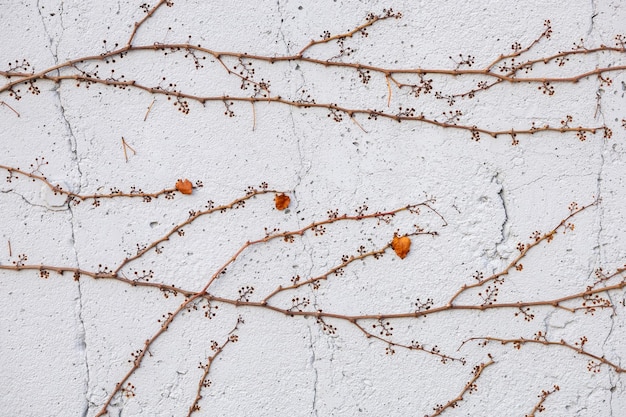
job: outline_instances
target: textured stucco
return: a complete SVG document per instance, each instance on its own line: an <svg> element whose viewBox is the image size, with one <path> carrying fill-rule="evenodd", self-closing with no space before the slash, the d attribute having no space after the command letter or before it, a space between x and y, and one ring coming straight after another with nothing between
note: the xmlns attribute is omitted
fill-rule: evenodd
<svg viewBox="0 0 626 417"><path fill-rule="evenodd" d="M548 232L570 213L569 204L600 202L573 217L575 228L533 248L500 286L498 303L549 300L581 292L596 281L596 269L612 273L625 264L626 138L626 70L607 73L613 83L603 86L595 75L573 83L554 84L555 95L542 94L537 83L504 83L452 104L434 97L434 91L463 92L474 87L479 79L433 74L434 90L416 97L392 85L391 100L384 74L376 73L363 85L355 69L296 62L254 62L255 80L269 80L271 95L293 100L313 98L318 102L393 113L401 106L443 122L448 111L462 110L458 123L493 130L528 129L532 124L556 126L570 114L570 126L608 126L613 137L589 134L583 142L574 133L546 132L518 136L514 147L509 134L472 141L471 132L414 121L374 120L359 114L334 122L327 109L294 107L277 103L233 103L234 117L225 116L225 103L189 101L189 114L183 114L165 96L130 87L38 80L36 96L20 84L21 100L0 91L0 165L31 171L37 157L49 162L34 172L77 194L109 193L111 187L152 192L173 187L179 177L204 183L191 194L146 203L136 198L101 199L98 208L89 201L74 205L40 181L22 177L0 183L0 266L12 266L22 253L29 263L98 271L100 265L113 268L144 245L157 240L209 201L226 204L263 182L291 196L289 210L276 211L272 195L259 195L240 208L199 218L163 244L120 272L126 279L143 270L154 270L152 281L197 292L245 242L265 237L266 229L297 230L328 217L329 209L352 215L365 203L368 213L390 210L436 197L432 206L445 220L426 209L418 216L403 211L386 224L373 219L330 224L322 237L309 232L287 244L281 239L251 247L209 288L212 295L237 300L241 287L254 286L250 301L258 301L297 274L306 279L324 274L363 245L368 252L386 245L396 233L412 232L414 222L439 236L413 236L410 254L401 261L390 248L382 259L366 258L323 280L318 290L308 286L278 295L269 303L288 310L296 296L311 300L305 309L347 316L414 312L417 297L442 307L478 271L487 276L504 269L533 231ZM264 308L222 304L210 321L201 309L182 312L152 346L130 379L135 395L116 395L107 410L110 416L187 416L212 340L223 343L240 315L239 340L226 346L213 363L197 416L422 416L455 398L472 376L473 367L494 358L476 382L478 389L444 413L451 416L522 416L530 414L542 390L561 388L546 399L542 416L626 416L624 375L604 364L598 373L587 371L588 357L561 346L461 343L470 337L531 338L540 330L552 341L574 343L587 336L586 351L626 367L624 289L603 294L613 305L590 314L546 306L531 309L536 318L527 322L512 309L446 311L424 317L393 320L392 342L409 344L413 341L467 361L443 363L429 352L405 350L366 336L348 320L326 318L337 330L329 335L313 317L292 317ZM583 38L585 48L615 44L614 35L625 34L626 7L622 1L341 1L175 1L172 7L161 6L138 30L132 45L190 42L210 49L268 56L293 55L325 32L343 33L363 23L368 13L393 7L403 18L381 21L344 43L356 51L340 58L336 41L308 49L304 56L392 68L455 68L460 54L474 56L473 68L483 68L518 42L525 48L541 33L548 18L554 31L524 56L532 60L570 49ZM131 354L160 329L159 319L182 304L183 296L164 298L162 290L52 272L46 280L35 271L0 270L0 416L95 416L131 366ZM0 71L29 61L23 72L37 72L76 58L102 54L126 43L135 23L145 15L140 1L0 1ZM252 96L210 55L199 69L185 52L133 51L113 62L76 63L76 68L102 78L134 80L140 84L204 96ZM575 55L563 67L536 65L531 76L573 76L596 68L626 65L624 51ZM481 305L478 288L460 296L457 303ZM376 320L357 322L377 336ZM122 138L131 146L124 157ZM78 71L66 68L50 76ZM0 86L12 80L0 75ZM602 286L620 283L618 276ZM232 69L237 59L224 59ZM579 308L581 299L566 305Z"/></svg>

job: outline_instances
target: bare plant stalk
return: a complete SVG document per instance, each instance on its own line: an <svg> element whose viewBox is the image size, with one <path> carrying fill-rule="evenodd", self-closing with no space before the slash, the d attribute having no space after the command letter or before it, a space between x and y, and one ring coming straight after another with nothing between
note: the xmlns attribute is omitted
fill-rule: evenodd
<svg viewBox="0 0 626 417"><path fill-rule="evenodd" d="M459 402L463 401L465 394L470 394L477 391L478 387L477 388L476 382L480 377L485 369L495 363L491 355L488 355L490 360L485 363L482 363L474 367L472 372L473 376L466 384L463 389L459 394L459 395L444 405L438 405L434 407L435 413L434 413L425 417L433 417L438 416L448 409L455 408L459 406Z"/></svg>

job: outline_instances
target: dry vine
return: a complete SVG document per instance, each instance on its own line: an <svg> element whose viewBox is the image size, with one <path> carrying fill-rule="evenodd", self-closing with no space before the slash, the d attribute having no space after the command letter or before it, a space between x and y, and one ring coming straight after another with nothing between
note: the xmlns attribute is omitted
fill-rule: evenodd
<svg viewBox="0 0 626 417"><path fill-rule="evenodd" d="M291 306L282 306L271 302L278 294L305 286L315 291L319 289L322 281L341 278L345 269L366 258L379 259L392 247L391 241L382 247L368 250L361 246L355 255L344 255L338 263L319 276L293 278L291 285L278 285L276 289L254 301L248 297L254 293L253 287L242 287L238 298L230 298L214 295L211 291L212 284L250 248L277 240L290 244L305 234L324 235L333 223L375 221L379 224L390 224L396 215L406 212L415 216L430 212L447 224L432 206L433 199L387 211L367 212L368 207L359 207L354 215L338 213L330 209L328 219L317 220L300 229L287 231L271 230L259 239L247 241L220 267L213 273L201 289L193 290L151 281L154 277L152 270L128 279L123 273L131 263L135 262L151 251L163 251L162 244L201 217L244 207L247 201L265 194L285 195L262 184L260 189L249 187L245 195L229 203L196 211L191 209L188 219L174 226L169 232L147 245L138 249L136 254L126 257L113 268L101 265L93 271L67 266L28 264L29 254L18 254L10 265L0 265L0 270L23 271L33 270L46 280L52 272L62 275L71 274L76 281L85 276L98 280L111 279L131 286L158 289L165 297L181 295L184 299L176 310L164 314L159 330L146 340L143 346L133 353L130 368L114 387L97 415L106 415L113 400L120 396L134 394L129 380L140 367L151 346L183 312L197 309L203 300L210 306L228 304L237 307L251 307L279 313L289 317L314 317L326 334L335 334L338 330L331 320L338 320L351 324L360 330L365 336L382 342L386 347L386 353L392 356L397 348L423 352L432 355L443 363L453 362L466 363L466 358L442 352L437 346L427 347L416 341L407 343L393 339L394 331L392 321L399 319L413 319L458 311L518 310L531 322L530 308L541 307L564 310L574 314L579 310L591 315L599 309L616 308L603 294L626 288L625 267L610 274L599 274L596 282L584 289L555 299L509 303L498 303L496 297L509 272L514 269L520 271L521 260L543 243L548 244L562 231L574 231L572 219L580 213L598 204L598 200L586 206L570 205L570 213L551 230L543 234L533 232L530 243L518 244L519 253L500 271L486 278L478 274L475 283L464 285L452 294L448 302L439 306L430 301L416 303L416 309L408 312L374 313L351 315L311 308L309 298L293 297ZM574 345L563 340L550 342L542 332L537 332L534 338L505 339L494 337L476 337L463 341L481 340L484 347L490 340L512 345L517 349L526 343L567 348L589 359L587 367L590 372L598 372L603 364L618 373L626 371L616 363L585 349L586 336ZM237 341L236 330L243 321L240 317L230 336L221 344L213 341L211 348L214 353L201 367L204 371L200 379L195 400L189 408L189 415L201 409L202 390L211 386L208 377L212 361L229 343ZM474 392L477 388L476 382L484 369L495 361L489 353L490 361L475 367L472 378L458 396L445 404L434 406L435 416L447 409L457 407L465 394ZM5 166L11 181L21 176L42 182L55 191L60 189L48 182L44 176ZM483 292L477 294L482 303L461 304L457 301L461 296L481 288ZM437 236L437 231L428 231L416 226L414 230L401 234L411 238L422 236ZM96 197L66 194L78 201ZM113 194L108 198L119 197L132 198L133 194ZM148 193L151 197L160 193Z"/></svg>
<svg viewBox="0 0 626 417"><path fill-rule="evenodd" d="M319 308L302 290L315 294L328 282L342 280L346 271L395 254L404 259L412 243L438 236L448 224L431 197L395 208L372 211L365 205L345 214L331 208L326 218L312 218L303 226L287 230L265 228L265 234L239 243L239 247L195 289L160 282L153 271L130 268L152 254L161 254L176 236L185 236L184 228L195 224L197 220L260 204L278 210L288 207L290 190L273 189L264 183L257 187L248 187L239 198L218 205L210 199L202 208L190 208L188 217L151 242L142 244L112 265L104 261L94 270L67 265L38 263L37 254L19 253L14 255L9 241L9 263L0 263L0 271L35 271L40 278L49 279L53 273L79 281L86 278L115 281L127 286L160 292L165 298L182 298L177 308L162 315L158 330L147 336L143 345L132 353L127 370L108 391L106 400L97 406L97 416L108 415L113 407L136 395L131 379L152 355L150 349L184 313L199 310L210 320L216 316L215 309L227 305L246 311L255 310L267 315L278 314L290 319L312 318L328 337L338 334L341 325L358 330L364 338L379 343L390 357L400 349L426 355L443 364L467 365L467 356L397 335L394 324L446 316L456 312L507 312L528 322L535 318L534 309L591 315L602 310L616 310L619 306L611 300L610 294L622 292L626 286L626 266L609 273L599 271L593 283L553 298L498 302L499 293L504 290L512 272L522 272L528 255L539 251L563 234L574 233L574 217L600 204L599 198L584 207L572 203L566 216L546 233L532 232L528 242L518 243L518 252L497 271L486 276L477 270L470 282L451 290L446 301L418 298L411 310L369 311L354 314ZM605 140L612 137L612 129L608 125L574 126L572 117L568 115L557 124L532 125L521 129L481 126L461 123L461 110L444 112L443 116L431 117L410 107L401 107L396 111L318 102L310 96L303 98L289 97L274 91L270 80L256 76L254 65L287 63L353 71L365 85L377 74L384 80L388 108L396 94L406 93L416 99L429 94L453 107L461 99L470 99L498 85L534 84L542 94L555 95L555 85L572 84L594 77L602 86L611 84L608 74L626 70L626 65L613 64L565 75L558 72L573 57L612 54L622 60L626 51L624 37L616 35L615 44L589 48L581 44L568 51L558 51L540 58L525 58L526 54L552 35L551 22L546 20L544 30L528 45L514 44L511 52L501 54L483 68L471 68L474 63L472 56L461 56L455 68L390 68L349 61L351 50L346 44L354 36L368 36L367 29L384 21L402 19L402 14L389 9L379 14L369 14L363 23L344 33L334 34L327 32L305 45L294 55L272 56L216 50L189 43L171 43L135 44L135 37L142 25L163 8L174 6L171 0L161 0L151 7L144 4L145 16L132 25L132 31L126 42L102 53L78 57L39 71L34 71L27 60L19 61L0 73L6 80L0 91L19 101L25 88L34 95L40 94L37 82L76 83L77 87L94 85L141 90L155 96L166 96L184 115L190 111L189 101L223 103L226 115L234 117L234 102L250 103L256 125L256 103L275 103L302 109L314 108L326 111L330 119L340 123L346 117L364 131L365 120L385 119L421 123L468 132L475 141L483 134L493 137L508 135L516 146L519 136L548 132L573 133L583 142L589 134L603 133ZM384 243L367 248L362 244L353 253L338 257L320 273L294 277L288 282L277 281L273 290L261 294L243 281L238 296L222 296L215 288L217 282L239 278L229 272L250 251L277 243L291 245L305 238L313 239L331 233L334 225L357 224L375 234L392 227L399 216L409 217L428 216L440 225L435 229L420 227L417 222L410 228L383 235ZM167 54L184 53L200 69L207 58L241 84L242 95L201 95L180 89L173 83L168 86L145 84L124 75L104 76L98 74L100 65L118 62L139 51ZM161 197L167 200L180 199L185 195L202 193L203 183L179 179L158 191L146 192L133 185L128 192L112 186L108 193L83 194L69 190L49 180L43 173L46 160L41 156L27 169L6 165L0 166L7 174L6 183L26 179L41 183L53 193L64 198L62 205L73 207L88 200L98 210L103 200L136 199L148 204ZM587 371L597 374L603 367L617 375L625 372L618 358L607 358L601 353L586 347L587 337L583 336L576 342L549 339L545 332L538 331L531 337L506 338L488 335L472 337L461 341L459 351L475 340L484 348L494 342L520 349L525 345L535 345L547 349L566 349L587 360ZM211 407L202 400L212 386L211 371L214 360L240 340L239 331L245 319L242 312L225 339L209 341L210 355L199 365L198 380L193 401L184 408L188 417ZM431 407L433 417L461 406L468 395L476 392L487 367L498 366L498 357L490 350L484 360L474 365L469 379L453 398ZM431 77L468 78L473 85L467 91L453 92L438 91ZM339 54L329 58L315 57L314 50L335 42L340 49ZM546 399L561 388L556 384L552 390L543 391L528 417L543 411ZM557 72L545 78L526 75L539 65ZM122 138L125 159L133 148ZM20 113L5 101L0 102L20 118ZM404 252L397 248L398 239L404 239Z"/></svg>
<svg viewBox="0 0 626 417"><path fill-rule="evenodd" d="M518 136L544 132L575 133L580 140L585 141L588 134L602 132L605 139L612 138L613 130L607 126L569 126L573 119L569 114L556 124L532 125L524 129L496 129L460 122L463 110L445 111L439 116L428 116L414 108L400 105L397 112L380 110L373 108L355 108L333 103L320 103L310 96L298 99L273 92L270 79L256 77L254 63L262 62L272 64L285 62L351 70L357 73L363 84L369 84L373 73L382 76L386 83L388 108L392 99L394 85L398 91L405 91L417 98L429 94L453 106L459 98L471 98L501 83L518 84L536 84L539 91L550 96L555 95L555 84L574 84L584 79L596 77L601 86L611 85L612 81L607 74L626 70L626 65L613 64L569 75L534 77L526 76L537 66L555 64L557 72L572 58L585 55L596 56L607 52L622 57L626 52L626 44L623 35L616 35L614 45L601 45L591 48L585 46L582 40L570 50L557 52L540 58L524 58L525 54L542 41L551 38L552 30L550 20L545 20L544 29L526 48L516 41L511 47L513 52L501 54L483 68L473 69L474 60L472 56L462 57L454 69L436 68L385 68L347 60L353 50L343 44L355 35L368 36L367 28L389 19L402 19L401 13L386 8L381 14L370 13L362 24L344 33L332 35L327 31L317 40L312 40L296 54L284 56L268 56L242 52L219 51L190 43L167 43L157 42L147 45L137 45L133 43L135 35L142 25L163 6L173 7L172 1L159 1L153 8L145 8L146 16L134 24L130 37L122 47L118 42L113 49L102 53L74 58L40 71L35 71L26 59L9 64L9 69L0 72L7 81L0 89L0 94L7 93L17 101L23 96L23 86L34 95L41 93L36 81L49 81L58 84L64 81L74 82L76 86L97 84L124 89L138 89L153 95L164 95L183 113L190 113L189 99L204 105L209 102L223 102L226 116L235 116L231 106L236 102L251 103L254 117L253 127L256 123L255 103L276 103L299 108L314 108L328 110L328 117L339 123L346 117L365 130L355 116L364 116L368 119L384 118L399 122L411 121L470 132L472 139L478 141L482 133L495 138L504 135L510 136L514 145L518 143ZM180 90L174 82L163 88L164 76L158 85L143 84L136 79L116 74L113 68L109 77L99 76L100 65L118 63L133 53L141 51L161 52L166 55L180 52L194 61L197 70L204 68L204 62L208 56L230 76L240 79L242 92L252 90L250 95L223 94L219 95L200 95ZM447 92L436 90L430 76L472 77L470 82L477 83L466 92ZM336 41L340 50L338 55L326 59L309 56L316 47Z"/></svg>

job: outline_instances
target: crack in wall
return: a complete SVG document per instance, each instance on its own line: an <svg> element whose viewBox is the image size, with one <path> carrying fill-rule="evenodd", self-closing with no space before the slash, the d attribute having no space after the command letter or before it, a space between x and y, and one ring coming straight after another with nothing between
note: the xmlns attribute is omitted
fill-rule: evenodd
<svg viewBox="0 0 626 417"><path fill-rule="evenodd" d="M509 236L509 220L508 209L505 197L505 192L502 181L500 181L500 173L496 172L491 181L495 181L500 187L498 194L499 199L502 206L504 217L503 221L501 225L501 237L500 241L496 242L495 247L496 252L501 259L502 260L506 260L507 256L503 255L500 248L507 240Z"/></svg>
<svg viewBox="0 0 626 417"><path fill-rule="evenodd" d="M289 43L286 39L283 29L284 17L284 9L281 5L280 1L277 1L277 9L280 16L280 25L278 29L278 32L280 36L281 40L285 46L287 55L291 55L291 53Z"/></svg>
<svg viewBox="0 0 626 417"><path fill-rule="evenodd" d="M302 138L298 133L292 108L289 108L289 117L292 135L296 140L296 147L298 155L298 165L299 169L295 172L296 181L293 187L293 194L295 202L293 209L299 215L299 208L300 204L298 196L298 190L302 184L304 178L310 171L312 167L311 163L306 161L302 142ZM318 417L317 407L319 374L315 364L316 356L313 334L313 327L317 325L314 323L308 323L307 327L309 335L309 349L310 351L309 362L313 371L313 392L311 408L311 416ZM309 258L309 266L305 280L312 276L314 265L313 252L313 248L307 245L308 238L302 241L303 251L307 253ZM281 17L279 31L282 41L286 48L287 54L290 54L290 48L289 44L286 40L283 28L284 19L283 14L284 10L281 6L280 1L277 1L278 12ZM295 91L301 91L305 84L304 75L298 64L294 67L290 62L290 69L299 73L302 81L301 85ZM317 292L313 291L311 295L313 305L318 308ZM302 227L301 220L297 214L296 219L298 227Z"/></svg>
<svg viewBox="0 0 626 417"><path fill-rule="evenodd" d="M65 30L63 19L64 9L64 2L61 1L57 9L58 13L50 13L48 18L42 12L46 7L41 5L41 0L37 0L36 6L38 14L41 19L44 31L48 39L49 50L53 58L55 65L59 64L58 53L59 46ZM51 32L51 27L45 22L49 19L58 16L58 25L60 29L58 36L54 36Z"/></svg>
<svg viewBox="0 0 626 417"><path fill-rule="evenodd" d="M78 310L77 314L80 324L78 337L79 341L79 347L84 353L85 368L86 378L84 390L85 403L83 407L82 417L86 417L89 410L90 404L88 396L90 384L90 379L89 362L86 343L86 327L83 315L83 305L82 282L79 278L77 281L78 298L77 296ZM69 149L71 154L71 159L78 174L77 186L79 194L82 186L82 180L83 174L80 165L80 159L78 155L77 143L77 139L71 124L67 116L60 90L60 86L58 83L54 90L58 99L61 118L67 128ZM80 263L78 251L76 244L76 226L77 228L75 213L70 201L67 205L70 214L71 238L72 248L76 267L80 268Z"/></svg>
<svg viewBox="0 0 626 417"><path fill-rule="evenodd" d="M309 335L309 339L311 355L309 359L309 362L314 372L313 391L312 407L312 411L311 415L316 417L318 416L317 405L319 376L318 374L318 370L315 365L316 359L313 337L313 333L310 325L306 327L308 327Z"/></svg>
<svg viewBox="0 0 626 417"><path fill-rule="evenodd" d="M89 395L90 379L89 361L86 340L86 328L83 313L83 297L81 279L77 280L78 300L78 316L80 323L80 327L78 336L79 340L79 347L84 353L85 368L86 378L84 390L85 403L83 407L82 417L86 417L90 407ZM71 225L72 223L71 232L72 245L74 252L76 265L80 268L79 263L78 252L76 247L75 230L74 221L75 223L74 213L70 207Z"/></svg>
<svg viewBox="0 0 626 417"><path fill-rule="evenodd" d="M85 364L85 376L84 389L83 393L85 402L83 406L81 416L86 417L90 407L90 402L88 396L90 384L90 373L86 342L86 328L83 313L83 302L82 285L80 279L77 282L77 317L80 323L78 330L78 348L82 351ZM71 160L78 175L78 184L77 188L79 193L82 185L82 178L83 174L80 165L80 159L78 155L77 144L77 139L72 125L67 116L64 102L61 93L61 84L56 82L52 90L58 102L58 108L62 122L66 128L68 139L68 145L71 156ZM48 38L49 50L53 58L55 65L59 65L58 52L59 44L65 29L63 22L64 4L61 0L58 10L60 33L56 38L52 36L45 17L42 13L43 7L38 0L36 6L43 25L44 32ZM71 233L71 241L74 260L76 267L80 268L78 250L76 246L76 222L75 215L70 201L67 205L70 217ZM28 204L34 205L25 198L21 196ZM57 74L60 74L60 70L57 70Z"/></svg>
<svg viewBox="0 0 626 417"><path fill-rule="evenodd" d="M77 281L78 301L78 317L80 324L78 337L80 343L79 347L84 353L86 378L84 391L85 403L83 410L82 417L86 417L89 410L90 404L88 397L90 382L90 377L88 356L86 342L86 328L83 315L82 284L80 279ZM71 155L71 159L78 174L78 193L80 193L83 173L80 167L80 159L78 155L77 140L71 124L66 115L66 112L60 90L61 86L57 84L54 90L58 100L61 117L68 131L68 143ZM76 220L74 210L70 201L67 205L70 214L71 236L72 248L76 267L80 268L80 264L78 252L76 245Z"/></svg>
<svg viewBox="0 0 626 417"><path fill-rule="evenodd" d="M603 231L603 209L601 205L598 205L597 209L598 223L598 229L596 235L596 243L595 247L596 251L596 265L601 265L603 256L602 255L602 238L601 238ZM605 164L605 160L604 153L606 148L606 144L604 141L600 153L600 162L596 182L596 194L595 198L601 201L602 197L602 180L604 169Z"/></svg>
<svg viewBox="0 0 626 417"><path fill-rule="evenodd" d="M603 264L603 250L602 237L604 230L604 210L601 204L597 206L597 229L595 245L595 263L597 267ZM599 155L600 158L596 181L596 194L595 198L601 201L603 194L603 179L606 162L605 154L607 150L607 140L603 139ZM605 91L600 83L596 92L596 108L594 118L602 121L604 125L607 125L605 115L603 111L602 104L603 94ZM614 330L615 323L614 319L616 314L615 307L613 307L610 316L610 326L602 344L603 351ZM591 20L593 25L593 18L597 15L595 2L592 0L592 16ZM611 294L607 292L606 296L613 306L616 304ZM596 57L596 65L599 65L599 59ZM592 274L591 279L596 279Z"/></svg>
<svg viewBox="0 0 626 417"><path fill-rule="evenodd" d="M604 211L603 207L600 203L597 207L597 229L595 247L595 263L598 267L603 264L602 236L604 229L603 221L604 219ZM603 179L606 162L605 154L607 150L607 139L603 139L599 154L600 160L597 174L596 185L596 194L595 198L601 201L603 194ZM609 316L610 324L608 331L601 345L603 356L606 354L606 346L613 333L615 327L616 305L614 298L609 292L605 294L613 307ZM596 91L596 106L594 114L594 119L602 121L605 126L607 125L605 116L602 105L604 91L601 82ZM614 392L617 386L616 381L612 381L612 376L609 372L608 377L610 387L609 389L609 416L614 416L613 410ZM595 29L594 20L599 14L595 0L591 0L591 10L590 25L586 36L590 36ZM596 58L596 66L600 64L599 58ZM593 275L589 279L596 279Z"/></svg>
<svg viewBox="0 0 626 417"><path fill-rule="evenodd" d="M49 208L45 205L43 205L34 203L29 200L23 195L17 192L13 189L10 189L6 190L1 190L0 192L4 194L14 194L18 196L28 205L34 207L38 207L46 209Z"/></svg>
<svg viewBox="0 0 626 417"><path fill-rule="evenodd" d="M293 108L289 108L289 118L291 122L291 129L293 136L296 140L300 170L296 173L297 181L293 189L297 199L297 189L301 184L304 176L310 171L311 167L310 162L306 168L305 166L304 153L302 147L302 138L298 134L293 112ZM280 23L279 32L286 49L286 53L287 55L291 54L289 44L286 39L283 29L284 15L284 9L281 5L280 1L277 1L277 9L280 16ZM295 69L292 63L289 63L289 67L300 74L301 81L302 81L299 87L295 91L301 91L306 83L304 75L299 65L296 64ZM296 200L296 210L298 207L298 203Z"/></svg>
<svg viewBox="0 0 626 417"><path fill-rule="evenodd" d="M595 21L594 23L595 16L596 18L598 14L595 0L591 0L591 12L590 25L586 35L590 35L593 30L595 29L594 26Z"/></svg>
<svg viewBox="0 0 626 417"><path fill-rule="evenodd" d="M305 161L305 153L303 147L302 138L298 133L292 108L289 108L289 118L291 127L292 137L296 139L296 147L298 155L298 165L299 169L295 172L296 180L292 190L295 204L293 209L297 214L296 219L298 227L302 227L301 220L299 216L299 208L300 204L298 196L298 190L302 184L304 178L310 171L312 167L312 163ZM309 349L310 351L309 362L313 370L313 392L311 408L311 416L317 417L318 383L319 380L318 371L315 365L316 357L313 334L313 327L316 323L308 323L307 327L309 335ZM288 54L290 54L290 46L286 39L283 29L284 17L284 10L279 0L277 2L277 7L280 18L279 34ZM313 252L313 248L307 245L308 239L302 241L303 251L307 253L309 258L309 266L305 280L312 276L314 265ZM297 63L295 67L290 63L290 69L300 74L301 83L296 92L302 90L305 84L304 74ZM313 291L311 295L312 299L312 304L317 308L318 303L316 291Z"/></svg>
<svg viewBox="0 0 626 417"><path fill-rule="evenodd" d="M56 46L53 45L55 39L51 35L47 24L46 23L46 19L42 13L43 6L40 5L40 0L38 0L36 4L36 8L39 15L41 19L43 28L46 35L48 39L49 49L52 56L54 60L55 65L59 64L58 63L57 50L58 52L58 41Z"/></svg>

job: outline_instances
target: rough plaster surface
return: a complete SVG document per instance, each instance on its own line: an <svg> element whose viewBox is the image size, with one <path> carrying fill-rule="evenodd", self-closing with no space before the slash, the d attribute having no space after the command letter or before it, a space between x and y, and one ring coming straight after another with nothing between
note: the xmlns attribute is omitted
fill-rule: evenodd
<svg viewBox="0 0 626 417"><path fill-rule="evenodd" d="M414 107L429 117L461 108L461 123L495 129L528 128L531 122L556 125L568 114L575 125L611 127L613 138L595 134L580 142L574 133L545 133L521 137L516 147L504 136L471 141L470 133L412 122L344 118L336 124L325 110L261 104L234 103L235 117L225 117L222 102L189 102L190 114L182 114L162 95L101 85L76 87L73 81L37 82L41 95L24 94L18 102L4 91L0 97L21 115L0 104L0 165L26 168L42 155L49 163L40 169L51 182L84 195L135 186L149 192L171 187L179 177L204 182L191 196L145 202L121 198L73 206L40 182L24 178L0 185L0 265L11 265L17 254L28 254L28 263L98 269L98 265L115 266L138 247L159 238L210 199L221 205L243 195L247 186L263 182L292 196L290 209L275 211L271 196L258 196L242 208L199 219L163 245L163 254L150 253L121 273L152 269L155 281L197 291L244 242L264 237L264 227L291 231L327 217L328 209L350 214L365 202L371 212L394 209L433 196L447 226L435 214L399 215L388 225L367 221L331 225L324 236L305 235L291 244L275 241L246 252L211 289L213 295L236 298L240 287L252 284L258 299L297 274L307 278L323 274L363 244L369 251L388 243L396 230L407 232L415 222L440 236L415 236L409 257L401 261L390 251L381 259L355 263L314 290L307 286L275 298L271 303L289 309L294 294L312 299L309 308L351 315L412 312L417 297L441 306L478 271L488 275L504 268L533 231L547 232L569 214L568 204L603 200L574 218L575 230L538 247L523 260L524 271L512 271L500 289L499 302L546 300L578 292L594 282L597 267L610 272L624 265L625 138L626 71L611 73L612 85L601 87L595 77L557 86L555 96L540 94L536 84L502 85L451 106L431 94L417 98L396 90L390 106ZM397 348L388 356L385 343L367 337L347 321L331 321L337 334L325 334L314 318L292 317L263 309L222 305L211 321L196 311L182 313L152 347L131 379L136 395L115 397L109 408L109 416L184 416L194 399L200 374L198 364L211 354L210 340L224 341L239 315L246 321L238 330L239 342L228 345L213 363L198 415L235 416L391 416L424 415L457 396L472 375L472 366L495 359L476 382L478 390L444 413L453 416L523 416L530 413L540 393L558 383L560 390L546 399L544 416L626 416L626 394L623 375L604 365L597 374L586 370L588 358L559 346L459 345L469 337L531 338L540 329L550 340L576 342L584 335L590 352L623 366L626 357L624 291L610 292L614 307L587 314L539 306L531 323L514 316L515 310L453 311L422 318L395 320L393 340L409 344L412 339L468 362L442 364L433 354ZM381 22L346 44L357 51L342 60L396 68L455 68L449 57L472 54L479 69L510 49L512 43L530 44L550 18L554 29L552 38L537 45L528 57L539 57L568 49L583 37L588 45L612 44L614 35L625 31L626 9L621 1L514 2L366 1L233 1L199 2L176 0L173 7L162 7L139 30L133 44L189 42L217 50L272 55L294 54L325 31L338 34L362 23L366 15L393 6L404 18ZM35 271L0 271L0 416L94 416L130 367L131 353L160 328L157 320L183 302L181 296L164 298L161 291L85 277L75 282L68 273L41 279ZM144 16L139 2L0 1L0 67L26 58L35 72L80 56L97 55L127 41L134 22ZM270 79L273 94L296 99L310 94L320 103L332 102L354 108L387 109L387 85L379 73L363 86L354 70L287 63L255 63L256 77ZM153 86L175 83L179 90L201 95L242 95L238 80L209 58L200 70L182 53L145 52L132 53L115 63L100 63L99 76L121 76ZM624 53L573 58L563 74L579 73L599 66L625 65ZM439 87L459 92L468 84L453 77L435 77ZM327 59L338 53L335 42L309 51L311 56ZM123 136L136 152L125 160L120 141ZM476 292L464 294L459 301L480 305ZM536 68L537 77L556 68Z"/></svg>

